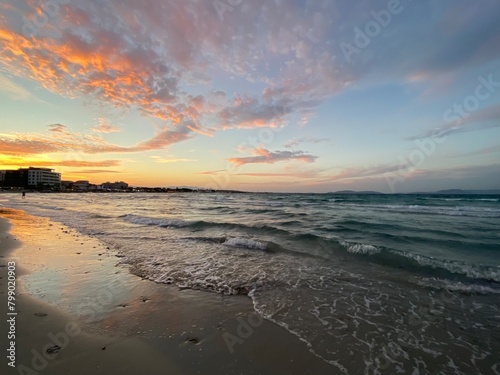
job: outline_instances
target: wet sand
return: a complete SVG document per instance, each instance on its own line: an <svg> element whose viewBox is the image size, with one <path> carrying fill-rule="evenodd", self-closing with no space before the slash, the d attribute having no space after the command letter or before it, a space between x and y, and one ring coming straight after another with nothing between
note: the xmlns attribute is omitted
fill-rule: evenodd
<svg viewBox="0 0 500 375"><path fill-rule="evenodd" d="M81 234L67 227L44 218L30 216L20 211L0 208L0 310L3 316L0 331L3 353L7 352L8 345L6 316L7 312L7 263L15 260L17 280L16 312L16 369L9 367L7 358L2 355L1 374L133 374L154 373L179 374L336 374L337 369L311 354L304 343L284 329L260 318L254 311L250 299L245 296L226 296L195 290L181 290L173 285L157 284L133 275L126 266L118 266L117 252L96 239Z"/></svg>

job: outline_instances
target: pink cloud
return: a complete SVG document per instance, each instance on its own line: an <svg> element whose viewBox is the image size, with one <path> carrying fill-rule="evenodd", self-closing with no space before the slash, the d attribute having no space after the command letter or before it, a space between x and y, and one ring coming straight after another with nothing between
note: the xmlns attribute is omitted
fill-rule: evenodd
<svg viewBox="0 0 500 375"><path fill-rule="evenodd" d="M147 140L139 142L131 146L122 146L106 142L104 139L99 136L80 133L70 133L63 124L49 125L50 130L50 134L36 133L22 133L4 134L0 133L0 155L30 155L54 153L75 152L80 152L89 154L106 153L131 153L162 149L172 144L184 141L192 137L191 132L187 127L178 126L173 128L165 128L160 130L151 138Z"/></svg>
<svg viewBox="0 0 500 375"><path fill-rule="evenodd" d="M308 163L313 163L317 157L312 155L306 154L301 151L280 151L272 152L268 150L261 148L257 148L252 151L257 156L243 157L234 157L227 160L237 166L240 166L246 164L273 164L277 162L284 161L296 160Z"/></svg>
<svg viewBox="0 0 500 375"><path fill-rule="evenodd" d="M98 124L92 128L92 132L93 131L97 133L110 133L119 132L120 128L116 126L114 126L108 123L105 119L101 118L98 119Z"/></svg>
<svg viewBox="0 0 500 375"><path fill-rule="evenodd" d="M335 93L345 85L345 77L336 70L332 53L323 48L319 51L315 45L328 34L331 17L339 17L334 5L328 5L329 9L311 3L304 7L291 3L250 2L227 14L222 23L212 2L168 2L160 3L149 0L142 2L130 0L102 3L92 0L68 4L59 8L57 16L51 17L46 27L36 28L34 37L23 35L23 24L14 22L17 14L33 15L41 12L38 4L27 0L19 0L9 10L8 21L0 22L0 54L2 65L15 75L32 78L50 91L69 97L85 95L88 99L123 108L136 107L141 114L164 120L172 126L188 121L190 131L207 135L213 134L204 124L209 120L223 128L234 127L249 128L282 124L286 116L298 111L305 120L311 108L327 96ZM225 76L234 75L265 89L253 92L252 97L239 103L230 102L223 92L216 87L205 94L188 95L182 87L211 82L207 72L214 67ZM237 38L226 30L238 30ZM112 130L101 126L102 131Z"/></svg>

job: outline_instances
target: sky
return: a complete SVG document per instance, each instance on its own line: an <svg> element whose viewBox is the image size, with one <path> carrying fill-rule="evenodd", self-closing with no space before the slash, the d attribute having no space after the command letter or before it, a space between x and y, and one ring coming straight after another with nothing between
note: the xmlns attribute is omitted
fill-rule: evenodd
<svg viewBox="0 0 500 375"><path fill-rule="evenodd" d="M63 180L88 180L93 183L124 180L133 186L189 186L202 188L290 192L327 192L341 190L374 190L391 193L448 189L499 189L500 181L500 2L496 0L359 0L318 1L268 0L0 0L0 168L45 167L61 172Z"/></svg>

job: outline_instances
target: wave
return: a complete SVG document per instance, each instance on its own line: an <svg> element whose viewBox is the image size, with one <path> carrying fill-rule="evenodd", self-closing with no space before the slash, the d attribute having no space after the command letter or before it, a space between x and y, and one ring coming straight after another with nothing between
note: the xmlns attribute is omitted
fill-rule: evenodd
<svg viewBox="0 0 500 375"><path fill-rule="evenodd" d="M341 245L340 250L344 250L351 254L370 257L370 261L393 268L402 269L415 274L432 275L446 279L456 279L457 277L464 281L471 280L483 280L487 282L500 282L500 266L470 263L453 260L439 259L428 256L395 250L370 244L352 242L341 240L320 238L312 235L311 240L315 239L323 250L327 250L329 257L332 257L339 249L337 244Z"/></svg>
<svg viewBox="0 0 500 375"><path fill-rule="evenodd" d="M120 216L126 221L136 224L153 226L166 227L174 227L179 228L188 226L193 224L193 222L189 222L184 220L178 219L167 219L148 217L131 214L127 214L127 215Z"/></svg>
<svg viewBox="0 0 500 375"><path fill-rule="evenodd" d="M414 205L370 205L369 207L386 211L387 210L404 213L431 214L450 216L482 217L487 218L500 218L500 209L494 208L470 206L455 206L451 207L447 206L436 206Z"/></svg>
<svg viewBox="0 0 500 375"><path fill-rule="evenodd" d="M185 240L200 242L213 243L220 244L224 243L227 239L225 236L219 237L208 237L199 236L195 237L183 237L180 239Z"/></svg>
<svg viewBox="0 0 500 375"><path fill-rule="evenodd" d="M424 278L416 280L416 284L425 287L441 290L445 290L467 294L500 294L500 290L499 286L495 287L487 285L475 284L469 284L458 281L454 281L450 280L435 278Z"/></svg>
<svg viewBox="0 0 500 375"><path fill-rule="evenodd" d="M94 219L110 219L115 218L114 216L110 216L101 214L90 214L89 218Z"/></svg>
<svg viewBox="0 0 500 375"><path fill-rule="evenodd" d="M381 250L375 246L369 244L355 243L351 243L344 241L340 241L340 244L346 248L348 252L355 254L375 254L380 253Z"/></svg>
<svg viewBox="0 0 500 375"><path fill-rule="evenodd" d="M47 205L49 206L40 205L39 208L52 210L61 211L65 210L65 208L57 206L53 206Z"/></svg>
<svg viewBox="0 0 500 375"><path fill-rule="evenodd" d="M205 220L190 221L181 219L165 218L160 218L130 214L126 214L118 217L128 222L141 225L156 226L167 228L178 228L191 227L200 230L215 228L231 229L240 230L247 232L255 232L260 234L267 233L290 235L290 231L265 224L260 224L248 225L240 223L204 221Z"/></svg>
<svg viewBox="0 0 500 375"><path fill-rule="evenodd" d="M280 212L279 210L267 209L249 208L244 210L243 211L243 212L253 214L263 214Z"/></svg>
<svg viewBox="0 0 500 375"><path fill-rule="evenodd" d="M481 279L483 280L500 282L500 266L494 266L462 262L458 261L438 259L417 254L404 253L400 252L393 252L399 255L417 262L421 267L429 267L435 269L442 269L454 274L462 275L472 279Z"/></svg>
<svg viewBox="0 0 500 375"><path fill-rule="evenodd" d="M223 245L233 247L245 248L250 249L267 250L267 243L250 239L242 238L228 238L223 244Z"/></svg>
<svg viewBox="0 0 500 375"><path fill-rule="evenodd" d="M433 275L447 279L455 279L458 277L465 281L470 279L498 282L500 282L500 266L476 264L452 260L439 259L437 258L379 247L367 244L351 243L344 241L339 242L350 253L358 255L366 255L370 256L370 260L385 266L401 269L417 274Z"/></svg>

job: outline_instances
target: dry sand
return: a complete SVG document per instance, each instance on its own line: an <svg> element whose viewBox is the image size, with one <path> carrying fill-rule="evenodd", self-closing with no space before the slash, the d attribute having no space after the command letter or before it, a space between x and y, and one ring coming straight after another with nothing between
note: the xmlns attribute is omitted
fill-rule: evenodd
<svg viewBox="0 0 500 375"><path fill-rule="evenodd" d="M196 290L180 290L174 286L154 283L131 274L126 266L117 266L118 259L114 251L96 239L81 234L67 227L44 218L30 216L21 211L0 209L0 298L2 321L0 335L2 352L7 354L9 345L7 315L7 263L16 262L17 287L16 306L16 368L9 367L7 356L3 355L0 364L0 373L7 374L207 374L336 374L336 369L310 353L306 345L281 327L267 321L263 321L254 313L250 298L243 296L224 296Z"/></svg>

